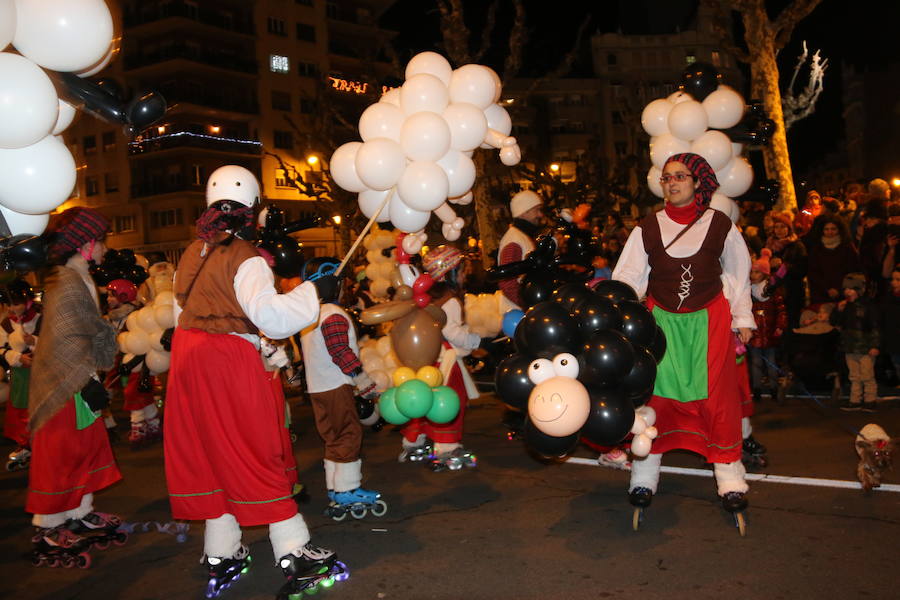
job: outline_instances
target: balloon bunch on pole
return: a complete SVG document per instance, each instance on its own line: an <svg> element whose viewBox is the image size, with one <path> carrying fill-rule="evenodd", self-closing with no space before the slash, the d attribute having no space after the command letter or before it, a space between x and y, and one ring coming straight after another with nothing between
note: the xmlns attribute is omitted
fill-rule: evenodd
<svg viewBox="0 0 900 600"><path fill-rule="evenodd" d="M492 338L498 335L502 328L503 314L500 309L503 305L501 290L490 294L484 293L475 295L467 293L464 297L464 311L466 323L470 332L475 334L482 338Z"/></svg>
<svg viewBox="0 0 900 600"><path fill-rule="evenodd" d="M500 160L507 166L519 164L521 154L516 138L509 136L513 124L505 109L499 105L501 82L496 73L485 65L467 64L454 70L444 57L434 52L423 52L412 58L407 65L402 86L385 93L378 102L369 106L359 119L360 141L349 142L338 148L331 157L330 174L342 189L359 194L359 208L364 215L381 223L391 222L395 228L408 233L422 232L433 213L441 220L443 236L449 241L458 240L465 222L456 214L451 204L466 205L473 200L472 188L477 173L471 155L478 147L499 149ZM418 252L422 239L418 236L407 238L407 251Z"/></svg>
<svg viewBox="0 0 900 600"><path fill-rule="evenodd" d="M174 295L172 291L164 291L157 294L152 303L131 313L126 319L126 330L118 334L117 341L123 355L122 364L134 364L133 372L141 371L140 360L134 361L136 357L142 357L151 375L156 375L169 370L170 354L167 348L170 342L166 340L166 331L175 326Z"/></svg>
<svg viewBox="0 0 900 600"><path fill-rule="evenodd" d="M102 264L90 266L90 274L98 287L104 287L113 280L122 279L132 282L135 286L139 286L148 279L149 275L146 267L139 264L139 257L130 249L119 250L111 249L105 253ZM140 257L140 261L146 265L146 258Z"/></svg>
<svg viewBox="0 0 900 600"><path fill-rule="evenodd" d="M680 90L665 98L656 99L647 104L642 113L641 122L644 129L650 136L650 157L653 164L647 175L648 188L661 199L664 193L660 182L661 171L667 159L674 154L689 152L702 156L715 172L720 186L712 197L711 206L723 212L736 222L740 215L739 206L731 199L746 194L753 182L753 170L749 162L741 156L744 144L767 144L775 123L767 118L761 105L755 104L748 110L741 95L729 86L720 83L720 75L712 65L695 63L684 69Z"/></svg>
<svg viewBox="0 0 900 600"><path fill-rule="evenodd" d="M112 16L104 0L0 0L0 99L0 198L0 210L11 235L42 233L47 226L50 212L67 200L76 182L76 163L60 134L73 122L78 108L83 108L104 120L137 129L146 128L166 112L165 100L155 92L142 93L126 104L87 78L102 70L119 50L120 36L115 36ZM10 43L18 53L4 51Z"/></svg>
<svg viewBox="0 0 900 600"><path fill-rule="evenodd" d="M366 256L367 264L365 268L365 274L369 282L369 290L374 298L388 298L391 287L395 290L404 284L400 277L394 248L396 236L393 232L375 226L366 237L363 242L363 246L367 249Z"/></svg>
<svg viewBox="0 0 900 600"><path fill-rule="evenodd" d="M631 287L618 281L605 280L592 290L582 284L570 283L557 288L550 298L529 308L515 325L513 334L516 352L501 362L495 374L496 391L502 401L514 409L529 411L524 434L528 447L544 457L561 457L571 452L581 437L599 446L614 446L632 434L631 449L634 456L646 456L657 431L653 428L655 413L646 404L652 395L658 362L665 353L666 339L649 310L639 302Z"/></svg>

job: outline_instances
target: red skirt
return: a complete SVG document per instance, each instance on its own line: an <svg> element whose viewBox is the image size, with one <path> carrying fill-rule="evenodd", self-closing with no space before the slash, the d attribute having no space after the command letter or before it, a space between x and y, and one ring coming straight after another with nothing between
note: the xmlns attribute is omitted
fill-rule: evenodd
<svg viewBox="0 0 900 600"><path fill-rule="evenodd" d="M459 397L460 403L459 415L452 421L445 424L437 424L425 418L411 419L401 430L404 438L411 442L415 441L420 433L437 443L457 443L461 442L463 431L464 417L468 399L461 369L458 362L451 369L449 378L444 384L454 390Z"/></svg>
<svg viewBox="0 0 900 600"><path fill-rule="evenodd" d="M648 403L656 412L659 436L653 441L651 453L659 454L676 449L685 449L698 453L713 463L728 463L740 460L742 443L741 430L741 408L737 392L734 336L731 330L732 318L728 301L721 294L705 308L708 313L707 359L708 379L708 396L704 399L686 402L654 395ZM670 345L666 352L679 351ZM651 300L648 308L654 308Z"/></svg>
<svg viewBox="0 0 900 600"><path fill-rule="evenodd" d="M74 399L65 403L63 408L34 434L32 440L32 455L29 473L29 486L26 502L26 511L33 514L54 514L77 508L80 504L83 496L109 486L122 478L112 453L103 420L98 418L87 428L80 430L76 429L76 413Z"/></svg>
<svg viewBox="0 0 900 600"><path fill-rule="evenodd" d="M738 389L738 396L741 407L741 417L749 417L753 416L755 408L752 398L749 374L747 354L743 354L743 358L736 366L736 373Z"/></svg>
<svg viewBox="0 0 900 600"><path fill-rule="evenodd" d="M141 392L138 388L139 382L141 378L140 373L131 373L128 377L128 381L123 393L124 398L123 409L129 411L140 410L154 403L154 396L152 390L149 392ZM151 378L151 384L154 383L154 378Z"/></svg>
<svg viewBox="0 0 900 600"><path fill-rule="evenodd" d="M202 520L217 518L226 513L233 514L240 524L247 526L273 523L290 518L298 512L291 495L293 483L286 472L287 460L284 442L284 399L276 396L272 383L263 367L259 352L246 340L230 334L212 334L196 329L179 329L174 334L167 391L166 417L164 424L165 467L173 517L177 519Z"/></svg>
<svg viewBox="0 0 900 600"><path fill-rule="evenodd" d="M285 472L292 486L298 482L297 464L293 451L293 447L290 435L289 407L285 398L279 369L275 371L266 371L266 375L269 380L275 395L281 402L284 408L281 413L280 429L281 437L281 442L285 464L284 465Z"/></svg>
<svg viewBox="0 0 900 600"><path fill-rule="evenodd" d="M20 446L27 446L29 437L28 428L28 424L29 416L28 409L16 408L10 400L6 404L6 411L3 430L3 435L12 440Z"/></svg>

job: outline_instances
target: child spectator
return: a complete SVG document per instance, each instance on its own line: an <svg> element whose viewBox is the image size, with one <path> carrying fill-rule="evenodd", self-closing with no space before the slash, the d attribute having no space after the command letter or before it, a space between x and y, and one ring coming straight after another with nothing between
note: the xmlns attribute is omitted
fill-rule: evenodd
<svg viewBox="0 0 900 600"><path fill-rule="evenodd" d="M857 411L874 412L877 398L877 387L874 371L874 362L879 353L879 332L876 312L870 302L865 296L866 284L865 276L860 273L851 273L844 278L843 287L845 299L838 303L830 318L831 324L839 328L841 333L841 347L845 354L851 385L849 403L840 408L846 411Z"/></svg>
<svg viewBox="0 0 900 600"><path fill-rule="evenodd" d="M753 262L750 273L753 316L756 323L756 330L748 345L748 350L750 359L751 383L754 401L759 401L764 387L763 375L766 374L768 389L774 397L778 376L776 364L776 351L781 337L787 326L787 318L781 290L777 288L766 295L766 288L771 272L769 261L771 250L763 248L759 259Z"/></svg>

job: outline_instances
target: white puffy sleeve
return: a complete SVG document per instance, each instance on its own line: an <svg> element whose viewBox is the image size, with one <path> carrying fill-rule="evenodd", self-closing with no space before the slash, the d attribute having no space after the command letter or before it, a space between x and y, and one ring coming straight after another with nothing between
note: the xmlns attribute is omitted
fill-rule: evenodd
<svg viewBox="0 0 900 600"><path fill-rule="evenodd" d="M448 320L442 330L442 335L454 348L460 357L465 356L480 345L481 338L476 334L470 332L468 326L462 321L462 310L460 302L457 298L451 298L445 302L442 306Z"/></svg>
<svg viewBox="0 0 900 600"><path fill-rule="evenodd" d="M246 315L262 334L272 339L284 339L302 330L317 321L319 313L319 301L314 284L306 281L286 294L280 294L275 290L273 273L262 257L253 257L244 261L239 267L234 280L234 290L239 304Z"/></svg>
<svg viewBox="0 0 900 600"><path fill-rule="evenodd" d="M745 242L736 227L732 225L725 241L722 255L720 259L723 272L721 277L723 284L723 292L730 304L732 316L732 329L745 328L756 329L756 324L752 312L751 286L749 276L751 265L751 259Z"/></svg>
<svg viewBox="0 0 900 600"><path fill-rule="evenodd" d="M612 279L629 284L635 291L640 299L646 295L650 270L648 260L648 255L643 245L642 230L638 225L631 233L628 238L621 254L612 273Z"/></svg>

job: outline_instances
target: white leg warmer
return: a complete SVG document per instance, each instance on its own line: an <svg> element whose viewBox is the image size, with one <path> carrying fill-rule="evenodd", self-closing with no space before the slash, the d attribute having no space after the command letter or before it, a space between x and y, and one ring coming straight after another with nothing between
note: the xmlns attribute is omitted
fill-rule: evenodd
<svg viewBox="0 0 900 600"><path fill-rule="evenodd" d="M434 445L434 453L438 456L446 454L454 450L459 447L461 447L461 443L440 443L436 442Z"/></svg>
<svg viewBox="0 0 900 600"><path fill-rule="evenodd" d="M714 463L714 472L717 483L718 491L718 495L721 496L729 492L739 492L746 493L749 488L745 480L746 471L742 462L740 460L730 463Z"/></svg>
<svg viewBox="0 0 900 600"><path fill-rule="evenodd" d="M143 411L145 420L150 420L154 418L158 415L158 409L156 403L151 403L151 404L143 408Z"/></svg>
<svg viewBox="0 0 900 600"><path fill-rule="evenodd" d="M633 459L629 488L629 492L638 487L644 487L649 489L655 494L658 486L661 464L662 454L650 454L642 459Z"/></svg>
<svg viewBox="0 0 900 600"><path fill-rule="evenodd" d="M35 527L46 528L52 528L63 524L67 519L67 511L53 514L33 514L32 523Z"/></svg>
<svg viewBox="0 0 900 600"><path fill-rule="evenodd" d="M742 439L747 439L752 433L752 426L749 417L742 417L741 421L742 435Z"/></svg>
<svg viewBox="0 0 900 600"><path fill-rule="evenodd" d="M334 485L333 489L337 492L341 492L353 490L361 486L361 460L359 459L349 463L336 463Z"/></svg>
<svg viewBox="0 0 900 600"><path fill-rule="evenodd" d="M240 548L242 532L238 523L233 515L228 512L215 519L207 519L204 537L204 554L209 557L232 558Z"/></svg>
<svg viewBox="0 0 900 600"><path fill-rule="evenodd" d="M426 438L425 434L419 434L415 442L409 442L406 438L402 438L402 447L406 449L410 449L418 447L424 445Z"/></svg>
<svg viewBox="0 0 900 600"><path fill-rule="evenodd" d="M67 519L81 519L93 511L93 493L87 493L82 498L79 507L68 511L65 513Z"/></svg>
<svg viewBox="0 0 900 600"><path fill-rule="evenodd" d="M326 484L326 489L332 491L335 489L335 475L337 463L328 459L324 459L325 480Z"/></svg>
<svg viewBox="0 0 900 600"><path fill-rule="evenodd" d="M130 411L130 420L132 424L140 423L145 421L145 415L143 409L134 410Z"/></svg>
<svg viewBox="0 0 900 600"><path fill-rule="evenodd" d="M269 525L269 535L276 561L291 552L304 546L310 539L310 534L306 524L302 516L299 513L288 519L278 522Z"/></svg>

